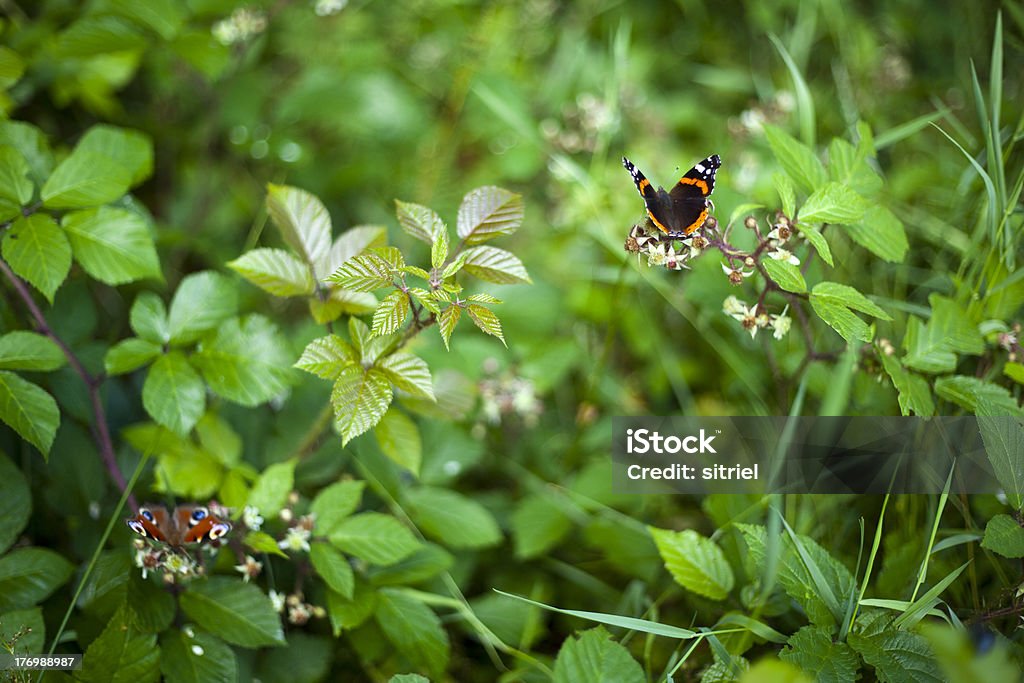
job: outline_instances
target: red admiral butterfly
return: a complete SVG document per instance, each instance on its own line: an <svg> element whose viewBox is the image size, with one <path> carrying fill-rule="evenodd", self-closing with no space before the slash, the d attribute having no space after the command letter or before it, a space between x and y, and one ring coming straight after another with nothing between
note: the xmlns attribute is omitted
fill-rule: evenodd
<svg viewBox="0 0 1024 683"><path fill-rule="evenodd" d="M644 200L649 219L658 229L673 238L685 237L702 226L707 218L710 205L708 198L714 189L716 171L721 165L721 158L716 153L698 163L683 175L669 193L662 186L655 190L651 183L633 163L623 156L623 165L631 174L639 192Z"/></svg>

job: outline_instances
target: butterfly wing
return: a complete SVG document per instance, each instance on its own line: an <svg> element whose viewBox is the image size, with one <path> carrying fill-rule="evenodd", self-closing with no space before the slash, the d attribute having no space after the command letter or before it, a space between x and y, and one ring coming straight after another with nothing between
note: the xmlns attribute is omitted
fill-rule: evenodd
<svg viewBox="0 0 1024 683"><path fill-rule="evenodd" d="M170 518L165 507L161 506L140 507L136 516L125 519L127 526L141 536L160 542L168 543L168 534L173 534Z"/></svg>
<svg viewBox="0 0 1024 683"><path fill-rule="evenodd" d="M645 207L650 221L660 230L667 233L671 231L669 227L672 203L669 194L662 188L655 189L651 183L637 167L627 158L623 157L623 165L631 175L638 190L645 203Z"/></svg>
<svg viewBox="0 0 1024 683"><path fill-rule="evenodd" d="M207 541L216 540L226 535L231 528L231 524L216 517L205 506L180 506L174 510L178 529L181 531L181 543L202 543Z"/></svg>
<svg viewBox="0 0 1024 683"><path fill-rule="evenodd" d="M716 172L721 165L721 158L716 153L698 163L683 175L669 194L671 202L670 224L671 232L680 232L687 235L700 228L708 217L709 198L714 188Z"/></svg>

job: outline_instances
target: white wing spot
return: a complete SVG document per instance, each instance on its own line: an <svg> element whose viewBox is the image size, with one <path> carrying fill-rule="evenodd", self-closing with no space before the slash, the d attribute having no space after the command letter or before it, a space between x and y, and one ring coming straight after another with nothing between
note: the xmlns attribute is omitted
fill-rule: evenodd
<svg viewBox="0 0 1024 683"><path fill-rule="evenodd" d="M697 163L694 168L700 173L702 173L702 174L706 172L706 168L703 164Z"/></svg>

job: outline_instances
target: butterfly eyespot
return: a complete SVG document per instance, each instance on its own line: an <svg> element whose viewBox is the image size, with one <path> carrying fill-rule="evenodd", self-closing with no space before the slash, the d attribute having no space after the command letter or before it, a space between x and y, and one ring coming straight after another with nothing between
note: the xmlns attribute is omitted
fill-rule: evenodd
<svg viewBox="0 0 1024 683"><path fill-rule="evenodd" d="M208 516L208 511L204 508L198 508L192 511L190 521L193 526L204 519Z"/></svg>
<svg viewBox="0 0 1024 683"><path fill-rule="evenodd" d="M216 540L226 535L231 528L229 524L223 523L213 525L210 530L208 535L210 540Z"/></svg>
<svg viewBox="0 0 1024 683"><path fill-rule="evenodd" d="M142 507L140 510L140 515L145 519L150 522L154 522L154 517L151 511Z"/></svg>
<svg viewBox="0 0 1024 683"><path fill-rule="evenodd" d="M148 533L146 531L144 526L139 522L135 520L128 520L127 524L130 529L136 533L145 537L148 537Z"/></svg>

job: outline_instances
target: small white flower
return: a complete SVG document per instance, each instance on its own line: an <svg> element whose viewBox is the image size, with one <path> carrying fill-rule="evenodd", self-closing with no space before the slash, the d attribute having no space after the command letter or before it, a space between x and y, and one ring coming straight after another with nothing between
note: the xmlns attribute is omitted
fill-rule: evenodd
<svg viewBox="0 0 1024 683"><path fill-rule="evenodd" d="M284 541L283 540L278 543L280 549L287 550L309 552L310 548L308 541L311 535L309 530L299 526L288 528Z"/></svg>
<svg viewBox="0 0 1024 683"><path fill-rule="evenodd" d="M792 235L791 229L787 226L779 224L774 227L767 235L767 239L772 240L774 245L777 247L786 242Z"/></svg>
<svg viewBox="0 0 1024 683"><path fill-rule="evenodd" d="M246 505L243 510L242 517L244 523L247 528L253 531L259 531L265 520L259 513L259 511L257 507Z"/></svg>
<svg viewBox="0 0 1024 683"><path fill-rule="evenodd" d="M348 0L317 0L314 9L317 16L327 16L335 14L341 11L348 4Z"/></svg>
<svg viewBox="0 0 1024 683"><path fill-rule="evenodd" d="M671 253L674 257L674 251L670 246L666 252L666 247L664 243L659 243L656 247L648 251L648 266L661 266L665 264L668 259L668 254Z"/></svg>
<svg viewBox="0 0 1024 683"><path fill-rule="evenodd" d="M164 565L167 571L172 574L177 573L186 576L192 573L194 568L192 562L183 556L172 552L164 561Z"/></svg>
<svg viewBox="0 0 1024 683"><path fill-rule="evenodd" d="M737 314L742 314L745 310L745 304L735 296L730 295L723 301L723 311L726 315L733 316Z"/></svg>
<svg viewBox="0 0 1024 683"><path fill-rule="evenodd" d="M275 590L270 590L268 596L272 604L274 610L279 613L283 612L285 605L285 594L276 592Z"/></svg>
<svg viewBox="0 0 1024 683"><path fill-rule="evenodd" d="M729 280L733 285L737 285L741 284L743 279L752 276L756 272L752 270L747 271L737 268L732 268L728 266L723 262L721 265L723 271L727 276Z"/></svg>
<svg viewBox="0 0 1024 683"><path fill-rule="evenodd" d="M788 304L780 314L771 316L770 324L773 329L773 336L776 340L780 340L789 332L792 323L792 319L786 315L788 308Z"/></svg>
<svg viewBox="0 0 1024 683"><path fill-rule="evenodd" d="M800 266L800 259L787 250L782 248L779 248L773 251L768 252L768 256L773 259L787 262L795 266Z"/></svg>
<svg viewBox="0 0 1024 683"><path fill-rule="evenodd" d="M246 555L244 559L244 563L234 567L236 571L238 571L243 574L243 582L248 583L252 577L258 576L262 569L262 563L256 560L251 555Z"/></svg>

